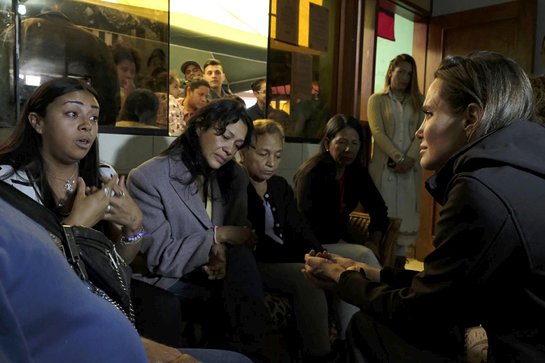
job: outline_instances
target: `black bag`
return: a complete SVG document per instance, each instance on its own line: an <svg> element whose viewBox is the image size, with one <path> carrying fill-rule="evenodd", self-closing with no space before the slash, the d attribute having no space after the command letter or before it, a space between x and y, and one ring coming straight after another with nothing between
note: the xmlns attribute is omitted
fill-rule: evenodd
<svg viewBox="0 0 545 363"><path fill-rule="evenodd" d="M130 321L134 323L134 313L130 295L130 284L131 272L130 268L116 252L112 242L101 232L94 229L78 226L63 226L57 219L54 213L15 188L5 183L0 181L0 197L43 226L52 236L71 266L81 279L87 283L92 291L110 302L125 314Z"/></svg>

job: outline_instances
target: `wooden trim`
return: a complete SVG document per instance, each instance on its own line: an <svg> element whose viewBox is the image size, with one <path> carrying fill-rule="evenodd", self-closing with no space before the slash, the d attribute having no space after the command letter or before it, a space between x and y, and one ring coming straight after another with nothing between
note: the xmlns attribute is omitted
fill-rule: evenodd
<svg viewBox="0 0 545 363"><path fill-rule="evenodd" d="M418 83L420 91L424 94L426 89L425 87L426 73L427 55L426 57L427 50L428 28L428 24L424 22L414 22L413 44L412 55L415 60L416 64L418 79Z"/></svg>
<svg viewBox="0 0 545 363"><path fill-rule="evenodd" d="M288 52L294 52L303 54L318 55L318 56L322 54L322 52L311 48L298 46L287 43L270 38L270 43L269 47L273 49Z"/></svg>
<svg viewBox="0 0 545 363"><path fill-rule="evenodd" d="M357 117L357 113L359 101L359 87L358 80L361 67L362 34L361 25L361 1L357 0L347 0L338 2L339 10L338 27L339 31L338 36L338 64L336 77L336 83L338 92L336 95L336 113L343 113Z"/></svg>
<svg viewBox="0 0 545 363"><path fill-rule="evenodd" d="M374 92L374 81L376 50L376 26L378 6L377 5L377 0L365 0L363 27L363 41L362 70L360 82L361 84L360 107L360 119L364 120L368 120L367 113L367 101Z"/></svg>
<svg viewBox="0 0 545 363"><path fill-rule="evenodd" d="M537 11L537 5L536 0L519 0L486 7L469 10L457 13L440 16L432 19L431 26L439 30L435 32L430 31L430 34L437 33L441 34L430 40L430 49L442 49L442 47L436 48L432 47L431 40L436 41L435 45L441 45L442 41L443 31L453 27L457 27L461 24L471 25L476 24L482 24L484 18L488 22L492 22L509 19L516 18L518 31L519 34L535 34ZM520 37L516 42L516 54L531 54L531 57L523 57L517 61L522 68L528 72L532 72L533 68L533 57L535 46L535 36L533 37ZM439 61L430 64L439 64L444 54L435 54Z"/></svg>
<svg viewBox="0 0 545 363"><path fill-rule="evenodd" d="M410 1L406 0L379 0L379 7L383 9L404 17L414 22L418 22L427 21L431 16L431 12ZM430 6L431 10L431 3Z"/></svg>

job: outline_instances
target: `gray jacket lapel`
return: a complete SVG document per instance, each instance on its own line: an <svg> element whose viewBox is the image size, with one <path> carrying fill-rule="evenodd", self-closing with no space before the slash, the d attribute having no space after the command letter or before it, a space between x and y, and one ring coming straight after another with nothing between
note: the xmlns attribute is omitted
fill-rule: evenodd
<svg viewBox="0 0 545 363"><path fill-rule="evenodd" d="M170 183L176 193L180 199L182 203L184 203L188 209L200 222L206 229L211 227L211 222L204 205L198 193L198 189L194 182L188 184L184 184L183 181L188 180L191 176L186 166L182 161L169 158L169 173Z"/></svg>

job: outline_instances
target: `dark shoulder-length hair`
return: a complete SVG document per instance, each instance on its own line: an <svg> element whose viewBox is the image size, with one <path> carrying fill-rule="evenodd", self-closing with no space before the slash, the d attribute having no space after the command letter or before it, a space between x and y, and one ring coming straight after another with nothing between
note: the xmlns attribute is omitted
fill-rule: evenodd
<svg viewBox="0 0 545 363"><path fill-rule="evenodd" d="M0 145L0 164L6 164L12 166L14 170L26 170L37 185L43 199L43 204L50 209L54 209L56 205L51 187L46 177L44 160L41 153L42 147L42 136L32 126L29 119L29 114L33 112L42 117L46 116L47 108L56 98L72 92L81 91L86 91L92 94L99 103L99 99L95 90L88 84L81 80L66 77L49 80L38 87L29 98L13 131ZM98 140L95 140L88 153L79 163L79 174L88 186L99 186L98 169Z"/></svg>
<svg viewBox="0 0 545 363"><path fill-rule="evenodd" d="M340 131L349 127L356 131L360 140L360 144L355 161L347 168L361 167L362 154L365 146L365 141L363 128L359 120L351 116L340 114L336 114L326 124L323 136L320 143L320 148L317 154L303 163L298 169L294 176L295 193L298 197L302 195L303 191L306 187L304 181L305 177L315 166L321 162L326 162L331 163L333 169L334 167L334 161L329 153L329 147L331 140L333 140Z"/></svg>
<svg viewBox="0 0 545 363"><path fill-rule="evenodd" d="M248 131L240 148L244 147L250 143L253 132L253 123L247 112L244 104L233 98L220 98L212 101L194 113L188 121L188 127L178 138L174 140L168 148L160 154L179 159L183 162L190 172L190 177L181 181L185 184L190 184L199 176L203 176L205 183L210 182L213 178L217 177L218 182L223 198L228 199L229 195L230 183L233 176L236 161L232 160L216 170L210 168L202 153L198 132L205 132L211 128L215 129L216 135L223 135L228 125L242 121L246 126Z"/></svg>

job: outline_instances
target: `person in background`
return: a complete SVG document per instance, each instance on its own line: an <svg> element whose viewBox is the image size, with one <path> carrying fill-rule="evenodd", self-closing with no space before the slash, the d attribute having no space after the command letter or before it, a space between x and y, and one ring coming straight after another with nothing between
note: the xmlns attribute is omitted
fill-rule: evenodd
<svg viewBox="0 0 545 363"><path fill-rule="evenodd" d="M247 174L234 159L236 152L250 142L253 126L243 104L231 99L222 99L211 102L193 114L186 130L160 155L144 163L131 171L128 178L128 187L144 214L144 226L149 232L149 238L141 247L143 268L132 277L165 290L179 297L183 301L198 301L199 311L187 312L194 315L204 314L205 331L209 338L211 346L222 346L226 344L234 350L243 352L256 361L260 360L264 330L264 300L262 284L252 251L255 241L255 236L247 219L247 206L246 187L248 183Z"/></svg>
<svg viewBox="0 0 545 363"><path fill-rule="evenodd" d="M464 362L464 337L466 328L481 325L488 336L488 362L545 362L545 249L543 242L545 227L538 217L545 213L545 168L543 163L545 126L532 120L534 106L531 85L523 69L512 60L494 52L481 51L464 56L447 57L442 61L428 90L423 107L426 118L416 134L420 142L420 164L424 169L436 171L425 184L429 192L442 207L433 242L435 249L425 258L423 272L408 271L385 268L381 270L345 259L310 255L306 257L305 273L318 286L334 288L347 301L362 309L354 318L349 331L358 361L373 362Z"/></svg>
<svg viewBox="0 0 545 363"><path fill-rule="evenodd" d="M147 89L139 88L130 93L127 97L119 116L119 121L115 122L117 127L136 127L157 128L157 116L159 108L159 101L155 93Z"/></svg>
<svg viewBox="0 0 545 363"><path fill-rule="evenodd" d="M293 120L288 133L290 136L303 138L320 139L325 125L330 117L329 108L324 100L320 96L320 83L316 80L310 85L309 94L302 92L298 92L293 95L293 101L291 104L290 118Z"/></svg>
<svg viewBox="0 0 545 363"><path fill-rule="evenodd" d="M328 121L318 154L305 162L299 167L294 177L296 198L299 210L305 217L321 244L332 253L346 256L379 267L377 256L383 234L389 224L386 205L364 166L360 162L363 149L363 130L359 121L351 116L337 114ZM356 209L359 202L370 215L369 236L368 241L355 241L348 231L349 214Z"/></svg>
<svg viewBox="0 0 545 363"><path fill-rule="evenodd" d="M318 252L324 250L297 209L292 188L285 179L275 174L279 166L283 151L284 132L281 126L273 120L263 119L254 121L254 135L250 144L240 151L242 164L246 167L251 179L247 189L248 197L248 217L258 237L256 256L261 274L266 287L275 290L279 290L290 295L293 301L295 318L299 332L303 342L304 362L324 362L333 361L336 352L332 352L329 335L328 306L325 294L321 291L308 284L301 272L305 254L312 250ZM350 316L355 312L348 308Z"/></svg>
<svg viewBox="0 0 545 363"><path fill-rule="evenodd" d="M182 116L181 121L177 126L173 125L173 127L169 128L169 136L178 136L185 130L192 115L199 109L207 104L210 91L210 88L208 82L201 78L195 76L191 82L187 83L185 91L186 91L185 97L179 100L181 107Z"/></svg>
<svg viewBox="0 0 545 363"><path fill-rule="evenodd" d="M404 266L407 253L406 248L414 245L419 226L420 212L421 169L418 162L419 158L419 140L415 136L415 132L419 127L423 119L422 107L423 97L418 86L416 63L409 54L400 54L391 60L386 74L384 87L382 91L374 94L368 100L368 116L369 124L374 140L374 146L373 155L369 165L369 173L385 201L390 216L401 218L400 235L397 242L398 246L396 262L400 267Z"/></svg>
<svg viewBox="0 0 545 363"><path fill-rule="evenodd" d="M120 88L120 92L121 108L126 98L133 90L137 88L137 82L136 78L140 71L141 59L139 52L134 48L118 43L116 43L112 48L113 55L117 70L117 75Z"/></svg>
<svg viewBox="0 0 545 363"><path fill-rule="evenodd" d="M157 115L157 126L171 130L181 129L182 120L182 110L178 99L181 95L180 85L180 81L176 72L162 72L152 78L152 83L148 86L152 89L159 100L159 109Z"/></svg>
<svg viewBox="0 0 545 363"><path fill-rule="evenodd" d="M46 0L38 2L43 6L42 13L22 20L21 24L18 54L19 64L19 74L26 75L40 76L41 83L57 75L69 76L85 79L97 90L102 109L99 121L101 125L111 125L115 124L120 107L118 80L116 76L116 67L111 50L103 40L84 28L74 24L63 12L68 6L69 2L61 0ZM0 62L0 89L4 90L13 89L13 74L7 74L14 70L15 38L16 31L9 27L2 36ZM0 107L2 111L0 118L0 125L12 127L16 122L16 107L14 95L5 93L0 98ZM20 102L21 109L36 87L26 84L25 78L19 80L19 89L16 102ZM9 81L11 85L3 85Z"/></svg>
<svg viewBox="0 0 545 363"><path fill-rule="evenodd" d="M200 65L196 61L190 60L183 63L180 68L181 72L184 76L186 82L190 82L196 77L201 77L203 76L203 72Z"/></svg>
<svg viewBox="0 0 545 363"><path fill-rule="evenodd" d="M232 93L228 89L222 86L225 81L225 75L223 67L220 60L216 59L208 59L205 63L203 67L203 78L209 83L210 87L210 94L209 98L214 99L221 98Z"/></svg>
<svg viewBox="0 0 545 363"><path fill-rule="evenodd" d="M163 72L168 72L166 65L166 55L164 50L160 48L155 48L150 55L147 60L147 74L152 77L153 77Z"/></svg>
<svg viewBox="0 0 545 363"><path fill-rule="evenodd" d="M184 77L184 81L182 83L182 97L186 97L186 86L195 78L203 78L203 71L200 65L196 61L190 60L183 63L180 68L181 73Z"/></svg>
<svg viewBox="0 0 545 363"><path fill-rule="evenodd" d="M181 81L177 73L173 71L172 71L170 72L169 73L169 86L168 90L169 94L173 96L176 100L180 99L182 95L182 92Z"/></svg>
<svg viewBox="0 0 545 363"><path fill-rule="evenodd" d="M252 83L251 88L256 99L256 103L252 106L248 108L248 113L253 120L261 119L265 119L266 106L267 90L267 85L265 79L260 79Z"/></svg>

